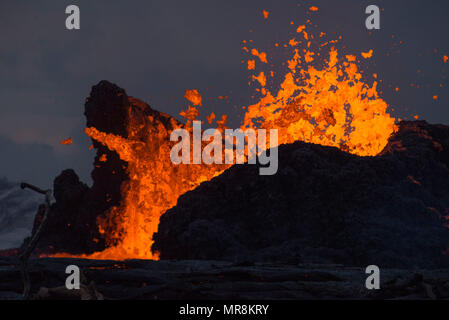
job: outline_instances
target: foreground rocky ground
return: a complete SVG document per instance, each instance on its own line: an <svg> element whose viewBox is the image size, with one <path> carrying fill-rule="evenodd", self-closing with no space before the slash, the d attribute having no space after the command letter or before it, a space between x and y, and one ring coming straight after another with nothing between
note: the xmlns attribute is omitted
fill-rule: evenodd
<svg viewBox="0 0 449 320"><path fill-rule="evenodd" d="M212 299L216 300L225 299L391 299L449 299L449 270L415 270L381 269L381 290L368 291L365 287L366 274L364 269L334 265L319 265L259 263L255 264L246 262L236 263L213 261L149 261L145 260L107 261L72 259L45 259L31 259L29 268L32 285L32 299L148 299L155 300L178 299ZM15 257L2 257L0 261L0 299L20 299L22 284L20 272L15 268ZM64 288L66 277L65 268L72 264L79 266L83 273L83 288L78 291L69 291Z"/></svg>

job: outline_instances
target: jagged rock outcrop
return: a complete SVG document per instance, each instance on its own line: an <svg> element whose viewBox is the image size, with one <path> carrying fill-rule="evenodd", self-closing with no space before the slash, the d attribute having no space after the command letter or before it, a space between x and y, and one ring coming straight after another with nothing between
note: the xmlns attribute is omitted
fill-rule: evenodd
<svg viewBox="0 0 449 320"><path fill-rule="evenodd" d="M381 155L374 157L360 157L348 154L334 148L300 142L279 147L279 170L275 176L259 176L257 165L242 165L232 167L219 176L180 197L176 207L170 209L161 217L158 232L154 236L153 250L159 251L161 259L217 259L232 260L336 263L361 266L375 264L383 267L424 268L449 267L449 231L447 219L449 215L449 127L418 122L402 122L397 133L393 135Z"/></svg>
<svg viewBox="0 0 449 320"><path fill-rule="evenodd" d="M91 192L87 185L80 181L74 170L69 169L63 171L54 181L54 185L53 194L56 201L53 203L47 219L46 226L38 243L36 253L49 253L60 252L81 253L97 249L103 247L102 238L98 231L96 220L97 214L93 211L91 206L94 202ZM36 215L33 227L32 234L36 232L43 218L45 210L45 206L41 204ZM24 244L30 239L28 237Z"/></svg>
<svg viewBox="0 0 449 320"><path fill-rule="evenodd" d="M125 90L107 81L100 81L97 85L93 86L90 95L86 100L85 107L86 127L94 127L103 132L110 133L126 138L128 137L127 124L129 120L129 110L131 107L130 102ZM121 187L123 183L129 179L127 172L127 162L123 161L116 152L110 150L100 142L92 138L93 147L97 150L93 170L91 174L93 184L90 191L94 202L94 210L100 213L104 213L112 207L120 204L121 198ZM108 161L101 161L106 158Z"/></svg>
<svg viewBox="0 0 449 320"><path fill-rule="evenodd" d="M54 253L88 254L97 251L103 250L106 246L112 244L105 241L104 234L99 232L98 223L98 218L114 220L110 209L122 203L122 189L129 180L128 171L128 163L120 159L119 155L97 140L92 139L93 147L97 150L92 173L93 184L91 188L81 182L73 170L65 170L55 179L53 189L56 202L52 206L46 228L42 234L36 252L45 254ZM93 127L102 132L112 134L125 139L129 137L129 124L141 121L146 116L151 116L156 131L159 124L166 125L171 121L177 123L175 119L167 115L154 110L147 104L137 99L128 96L123 89L107 81L102 81L92 87L90 95L86 100L85 106L86 126ZM43 214L42 205L35 218L33 232L37 229ZM24 243L28 241L28 237Z"/></svg>

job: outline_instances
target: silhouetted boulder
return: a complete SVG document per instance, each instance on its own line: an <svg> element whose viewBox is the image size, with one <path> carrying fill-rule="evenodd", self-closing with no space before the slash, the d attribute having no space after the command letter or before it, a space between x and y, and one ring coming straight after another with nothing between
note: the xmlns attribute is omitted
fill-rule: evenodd
<svg viewBox="0 0 449 320"><path fill-rule="evenodd" d="M101 248L104 244L101 239L96 222L96 214L90 209L89 205L91 202L88 186L80 181L74 170L65 170L55 179L53 192L56 202L52 204L47 221L46 225L38 244L37 253L50 253L59 252L82 253ZM45 210L45 206L41 205L36 216L33 228L32 235L36 232L42 220ZM30 240L26 238L25 243Z"/></svg>
<svg viewBox="0 0 449 320"><path fill-rule="evenodd" d="M86 100L85 107L86 127L94 127L101 132L110 133L126 138L128 137L128 132L127 128L131 104L125 90L107 81L100 81L97 85L93 86L90 95ZM113 206L119 205L121 200L121 187L123 183L129 179L127 172L127 162L121 160L116 152L110 150L100 142L93 139L93 146L97 151L94 163L94 167L91 174L93 182L91 190L92 198L95 202L95 210L101 213L105 212ZM102 159L107 159L107 161L102 161Z"/></svg>

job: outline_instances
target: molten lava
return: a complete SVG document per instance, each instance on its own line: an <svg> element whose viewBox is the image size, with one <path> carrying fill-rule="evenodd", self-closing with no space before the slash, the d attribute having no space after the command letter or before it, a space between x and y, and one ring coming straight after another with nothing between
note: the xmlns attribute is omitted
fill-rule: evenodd
<svg viewBox="0 0 449 320"><path fill-rule="evenodd" d="M253 75L253 79L259 83L261 96L260 101L248 107L245 117L243 127L248 128L258 127L268 129L279 129L279 143L292 143L298 140L318 144L337 147L345 151L362 156L375 156L384 148L395 129L395 119L388 114L386 102L380 98L377 92L377 80L370 86L362 81L362 76L357 67L357 56L349 55L342 59L338 57L338 51L332 47L329 52L329 58L325 60L322 67L313 66L315 52L310 51L311 44L305 26L300 26L297 30L298 34L302 34L307 43L305 49L294 48L293 57L287 61L288 70L278 90L274 95L267 87L268 79L264 72L260 72L257 76ZM292 38L288 44L296 46L302 42ZM371 49L368 53L362 53L362 58L370 58L373 53Z"/></svg>
<svg viewBox="0 0 449 320"><path fill-rule="evenodd" d="M169 138L171 131L185 126L167 115L157 116L148 114L147 105L137 99L129 98L130 102L127 126L128 137L124 138L117 135L104 133L92 127L85 129L86 134L118 154L120 158L128 163L128 169L129 180L122 187L122 200L120 206L114 207L107 214L107 218L98 220L100 232L105 236L106 242L109 246L106 250L88 255L75 256L80 258L121 260L128 259L158 259L158 253L151 253L152 236L157 230L160 216L168 209L175 205L179 196L197 187L201 182L209 180L223 172L230 165L174 165L170 159L170 150L173 145ZM190 97L199 105L202 98L196 94ZM62 253L52 256L57 257L74 257L74 255Z"/></svg>
<svg viewBox="0 0 449 320"><path fill-rule="evenodd" d="M279 87L273 90L268 87L274 72L257 71L251 78L258 84L259 101L247 108L241 129L252 128L279 129L279 144L301 141L336 147L348 152L362 156L375 156L382 150L395 129L395 119L387 113L387 105L378 95L376 81L370 86L364 82L358 69L356 56L339 57L336 48L330 48L328 55L321 67L314 65L315 59L321 54L311 51L311 34L307 33L304 25L296 29L298 38L292 39L284 46L293 48L293 56L287 63L288 68ZM86 129L86 134L116 152L128 165L129 181L122 187L122 204L107 213L108 218L99 221L99 227L109 246L105 251L81 256L85 258L122 260L133 258L158 259L158 255L150 251L153 233L157 231L160 216L168 209L176 204L178 197L224 171L229 165L173 165L169 155L172 144L169 138L171 131L182 126L188 128L190 122L199 116L198 107L202 105L202 98L197 90L187 90L185 98L193 105L181 113L188 121L186 126L171 119L157 122L153 116L142 113L137 117L130 114L140 112L138 106L129 109L128 138L102 132L92 127ZM248 62L248 70L255 70L258 65L269 67L267 54L256 49L245 49L253 57ZM216 121L219 128L224 128L227 119L225 115L221 120ZM368 59L374 54L370 51L361 55ZM216 117L212 113L207 119L211 123ZM336 41L329 41L319 46L323 47ZM131 101L137 106L139 102ZM71 256L62 254L55 256Z"/></svg>
<svg viewBox="0 0 449 320"><path fill-rule="evenodd" d="M65 145L71 145L73 143L73 139L72 138L68 138L64 140L62 140L61 139L60 144Z"/></svg>

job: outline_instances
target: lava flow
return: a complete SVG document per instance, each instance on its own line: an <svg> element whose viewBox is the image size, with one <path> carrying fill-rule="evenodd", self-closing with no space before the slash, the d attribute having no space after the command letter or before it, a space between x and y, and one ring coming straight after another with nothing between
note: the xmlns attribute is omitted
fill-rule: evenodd
<svg viewBox="0 0 449 320"><path fill-rule="evenodd" d="M340 148L345 151L362 156L375 156L382 150L395 129L395 119L387 113L387 104L378 95L376 81L370 86L363 81L357 65L357 56L350 55L340 58L336 49L331 47L325 56L321 51L334 41L324 42L322 34L315 38L306 31L306 26L299 26L294 37L284 47L293 49L293 56L286 62L288 68L279 87L270 89L269 82L275 76L273 71L259 71L251 78L261 87L256 90L260 98L258 102L248 107L241 128L279 129L279 144L291 143L297 140ZM197 187L201 182L209 180L223 172L229 165L173 165L170 160L170 131L183 126L187 127L199 114L198 108L202 105L201 95L195 90L186 92L186 98L190 103L188 110L181 113L188 120L186 126L171 119L164 125L143 113L140 119L130 117L127 138L101 132L92 127L85 130L88 135L119 154L120 158L128 163L129 180L122 189L122 204L107 214L109 218L99 221L99 227L110 246L105 251L81 256L85 258L122 260L134 258L147 259L158 259L157 253L151 253L152 236L157 230L159 218L165 211L176 204L178 198L184 193ZM253 60L248 59L248 69L255 71L259 65L266 68L270 57L254 48L250 50L244 47ZM312 52L312 39L322 41L319 52ZM226 117L216 121L218 127L224 127ZM361 55L364 60L371 57L372 51ZM320 68L315 61L318 56L322 60ZM213 114L207 119L211 122L215 118ZM54 256L74 256L61 254Z"/></svg>

